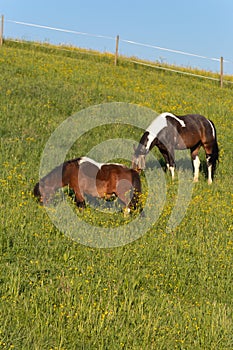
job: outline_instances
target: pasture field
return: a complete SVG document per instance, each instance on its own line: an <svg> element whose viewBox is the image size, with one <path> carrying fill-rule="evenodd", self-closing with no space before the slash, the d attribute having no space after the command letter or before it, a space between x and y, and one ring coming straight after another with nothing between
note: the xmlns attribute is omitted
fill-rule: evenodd
<svg viewBox="0 0 233 350"><path fill-rule="evenodd" d="M233 116L233 85L226 85L221 90L217 82L136 66L120 58L118 67L113 66L113 59L111 55L81 53L77 50L63 51L30 43L15 43L7 41L0 49L0 65L1 165L0 180L1 190L0 205L1 227L0 238L1 260L0 293L0 349L35 350L111 349L156 350L228 350L233 349L233 257L232 184L233 164L232 160ZM204 153L200 153L203 164L199 182L193 186L192 195L186 214L180 224L170 232L166 232L166 226L173 208L178 189L177 179L172 185L169 174L164 175L167 183L166 202L158 220L138 239L129 244L114 248L97 248L80 244L62 233L51 221L45 209L38 204L32 194L33 187L38 180L41 155L48 139L53 132L66 118L88 107L109 102L125 102L150 108L159 113L167 111L177 114L196 113L203 114L215 123L217 131L220 150L220 159L213 185L208 186L204 170ZM129 136L137 141L143 132L139 129L101 126L86 134L80 143L72 148L71 155L76 157L87 154L92 147L106 139ZM82 218L96 225L105 225L105 213L96 214L93 208L88 207ZM108 225L123 225L125 220L120 212ZM153 154L160 160L160 154L154 149ZM159 198L154 197L155 207Z"/></svg>

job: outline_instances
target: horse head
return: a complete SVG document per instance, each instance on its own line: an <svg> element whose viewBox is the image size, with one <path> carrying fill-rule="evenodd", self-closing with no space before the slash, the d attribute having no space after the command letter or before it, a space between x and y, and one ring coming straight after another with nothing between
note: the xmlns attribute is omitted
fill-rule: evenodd
<svg viewBox="0 0 233 350"><path fill-rule="evenodd" d="M34 195L38 200L41 204L47 204L49 202L50 196L50 190L49 192L47 187L46 189L45 187L42 180L35 185L33 192Z"/></svg>
<svg viewBox="0 0 233 350"><path fill-rule="evenodd" d="M134 145L134 152L132 162L132 168L138 172L145 169L145 162L146 150L144 145L143 147L140 143L139 146L136 148Z"/></svg>

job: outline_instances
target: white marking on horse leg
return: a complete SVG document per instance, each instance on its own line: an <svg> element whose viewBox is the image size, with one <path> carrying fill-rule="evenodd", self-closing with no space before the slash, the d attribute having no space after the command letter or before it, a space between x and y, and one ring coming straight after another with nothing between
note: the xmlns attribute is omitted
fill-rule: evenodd
<svg viewBox="0 0 233 350"><path fill-rule="evenodd" d="M198 182L199 173L200 161L199 157L197 155L193 161L194 169L194 182Z"/></svg>
<svg viewBox="0 0 233 350"><path fill-rule="evenodd" d="M211 155L207 155L206 159L207 163L208 175L208 184L211 184L212 182L212 166L211 159Z"/></svg>
<svg viewBox="0 0 233 350"><path fill-rule="evenodd" d="M175 167L170 166L168 163L166 164L168 171L170 171L171 172L172 180L174 180L175 172L174 173Z"/></svg>
<svg viewBox="0 0 233 350"><path fill-rule="evenodd" d="M171 166L169 166L169 169L171 173L172 179L173 180L174 180L175 172L175 167Z"/></svg>
<svg viewBox="0 0 233 350"><path fill-rule="evenodd" d="M212 165L209 165L208 168L208 184L210 185L212 182Z"/></svg>
<svg viewBox="0 0 233 350"><path fill-rule="evenodd" d="M124 217L127 217L130 213L130 209L131 208L125 207L123 210Z"/></svg>

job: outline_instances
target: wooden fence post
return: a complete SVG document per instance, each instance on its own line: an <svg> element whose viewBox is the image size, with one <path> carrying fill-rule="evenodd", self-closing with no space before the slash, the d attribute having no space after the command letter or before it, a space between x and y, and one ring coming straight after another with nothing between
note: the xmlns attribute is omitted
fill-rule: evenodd
<svg viewBox="0 0 233 350"><path fill-rule="evenodd" d="M117 35L116 39L116 43L115 58L115 66L117 66L118 56L119 42L119 35Z"/></svg>
<svg viewBox="0 0 233 350"><path fill-rule="evenodd" d="M4 45L3 44L3 38L4 24L4 15L2 15L1 17L1 21L0 36L0 46Z"/></svg>
<svg viewBox="0 0 233 350"><path fill-rule="evenodd" d="M223 85L223 57L221 57L220 60L220 86L222 89Z"/></svg>

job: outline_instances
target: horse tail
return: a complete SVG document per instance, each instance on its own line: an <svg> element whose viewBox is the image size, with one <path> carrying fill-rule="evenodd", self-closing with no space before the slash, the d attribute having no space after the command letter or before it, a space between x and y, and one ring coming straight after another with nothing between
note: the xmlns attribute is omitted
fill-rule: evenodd
<svg viewBox="0 0 233 350"><path fill-rule="evenodd" d="M209 120L208 120L212 128L213 132L213 137L212 150L211 154L207 155L207 163L208 167L210 164L212 167L212 178L214 175L214 173L216 169L216 165L219 159L219 148L217 140L217 135L215 126L213 122Z"/></svg>
<svg viewBox="0 0 233 350"><path fill-rule="evenodd" d="M41 195L39 187L39 182L37 183L36 184L34 188L33 193L35 197L40 197Z"/></svg>
<svg viewBox="0 0 233 350"><path fill-rule="evenodd" d="M216 169L216 164L219 160L219 149L218 144L216 138L215 140L213 150L213 155L212 160L213 158L212 162L214 170Z"/></svg>
<svg viewBox="0 0 233 350"><path fill-rule="evenodd" d="M215 126L213 122L209 120L209 121L211 124L214 130L214 140L212 152L211 158L212 168L213 166L213 171L215 171L216 167L216 163L218 162L219 158L219 148L217 140L217 134Z"/></svg>

